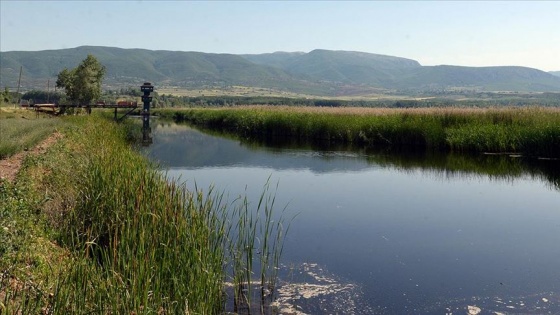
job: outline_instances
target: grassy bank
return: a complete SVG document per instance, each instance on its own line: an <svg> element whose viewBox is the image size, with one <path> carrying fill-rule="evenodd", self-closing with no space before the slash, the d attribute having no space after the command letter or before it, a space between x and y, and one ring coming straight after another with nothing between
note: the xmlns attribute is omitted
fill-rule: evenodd
<svg viewBox="0 0 560 315"><path fill-rule="evenodd" d="M218 314L225 310L224 282L230 280L237 284L252 280L253 261L268 261L276 258L282 233L280 225L271 226L268 202L258 206L264 215L254 214L254 207L241 199L238 205L227 204L218 194L187 191L182 184L171 183L142 156L133 150L127 141L127 129L100 117L65 117L65 126L59 131L64 135L45 155L28 157L15 183L2 182L0 188L2 196L0 203L0 256L0 303L1 313L96 314ZM263 239L260 228L267 226L275 237L259 252L266 253L254 257L244 250L248 243L254 244L256 238ZM273 281L265 269L262 273L267 280ZM227 274L226 270L233 270L235 274Z"/></svg>
<svg viewBox="0 0 560 315"><path fill-rule="evenodd" d="M219 128L248 137L276 138L289 137L307 141L356 144L362 146L387 146L395 148L408 148L465 152L519 153L530 156L560 157L560 109L554 108L463 109L453 108L415 109L379 109L345 108L245 107L233 108L169 110L159 110L158 115L212 128Z"/></svg>

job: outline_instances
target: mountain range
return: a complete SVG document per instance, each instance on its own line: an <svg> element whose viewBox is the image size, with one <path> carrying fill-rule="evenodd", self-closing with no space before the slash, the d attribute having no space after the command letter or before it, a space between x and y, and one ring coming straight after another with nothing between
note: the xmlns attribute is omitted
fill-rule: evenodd
<svg viewBox="0 0 560 315"><path fill-rule="evenodd" d="M156 87L181 87L190 88L240 86L260 87L298 93L329 96L358 94L367 91L433 91L451 89L465 89L483 91L560 92L560 72L546 72L532 68L513 66L479 67L468 67L447 65L433 66L423 66L416 60L384 55L350 51L314 50L308 53L300 52L279 52L263 54L247 54L243 55L137 49L93 46L82 46L77 48L37 51L18 51L0 52L0 87L17 87L20 67L23 73L21 85L23 89L46 88L48 82L52 87L58 73L63 69L76 67L89 53L93 55L108 69L104 83L106 87L115 88L139 85L146 81L152 82Z"/></svg>

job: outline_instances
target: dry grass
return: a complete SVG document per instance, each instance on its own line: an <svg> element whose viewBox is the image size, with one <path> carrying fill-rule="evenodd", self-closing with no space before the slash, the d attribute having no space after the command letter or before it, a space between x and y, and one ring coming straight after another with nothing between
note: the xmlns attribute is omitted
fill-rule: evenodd
<svg viewBox="0 0 560 315"><path fill-rule="evenodd" d="M228 108L226 110L238 110L242 111L247 110L263 112L281 112L300 113L323 114L351 115L366 116L375 116L398 115L402 114L425 115L481 115L489 113L527 113L560 114L560 108L552 107L536 107L526 108L498 107L494 108L490 107L483 108L463 107L404 108L376 108L354 107L320 107L302 106L298 107L290 106L279 106L254 105L250 106L239 106ZM204 109L207 110L224 110L224 108L216 108L214 109Z"/></svg>
<svg viewBox="0 0 560 315"><path fill-rule="evenodd" d="M177 96L197 97L220 96L252 97L277 97L300 98L310 97L316 98L316 96L295 93L276 90L274 89L254 87L238 86L230 86L223 88L191 89L177 87L161 88L156 91L160 94L165 94Z"/></svg>
<svg viewBox="0 0 560 315"><path fill-rule="evenodd" d="M156 91L161 95L162 94L177 96L196 97L217 97L221 96L232 97L276 97L283 98L327 100L403 100L405 99L410 100L411 96L399 95L392 95L384 94L383 91L375 89L365 91L361 91L357 94L334 96L321 96L317 95L296 93L267 88L240 86L230 86L225 88L189 89L178 87L172 87L160 88ZM416 100L429 99L429 97L423 98L412 98Z"/></svg>

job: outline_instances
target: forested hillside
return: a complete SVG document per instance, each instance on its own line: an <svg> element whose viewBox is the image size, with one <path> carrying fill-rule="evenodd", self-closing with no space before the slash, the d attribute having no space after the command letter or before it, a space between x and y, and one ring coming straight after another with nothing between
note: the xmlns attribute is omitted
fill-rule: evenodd
<svg viewBox="0 0 560 315"><path fill-rule="evenodd" d="M405 58L359 52L345 51L314 50L308 53L298 52L278 52L269 54L243 55L174 51L157 51L141 49L125 49L110 47L84 46L76 48L28 52L14 51L0 53L0 86L11 88L17 87L20 68L23 72L21 86L25 89L46 88L49 83L53 86L56 75L64 68L73 68L89 54L93 54L108 69L104 85L110 88L137 85L149 80L159 87L170 86L187 88L241 86L259 87L304 94L330 96L357 93L370 89L412 91L423 91L453 89L464 89L484 91L520 91L527 92L560 91L560 78L558 72L549 73L535 69L522 67L470 67L448 66L422 66L417 61Z"/></svg>

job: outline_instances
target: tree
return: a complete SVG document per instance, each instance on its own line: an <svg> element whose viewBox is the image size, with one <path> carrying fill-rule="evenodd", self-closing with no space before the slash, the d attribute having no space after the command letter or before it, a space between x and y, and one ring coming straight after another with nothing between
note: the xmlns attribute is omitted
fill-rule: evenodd
<svg viewBox="0 0 560 315"><path fill-rule="evenodd" d="M0 95L0 102L2 103L9 104L11 100L11 96L9 91L7 87L5 87L5 89Z"/></svg>
<svg viewBox="0 0 560 315"><path fill-rule="evenodd" d="M79 67L70 70L66 69L62 70L58 75L56 83L57 88L64 88L69 101L76 103L78 105L88 105L93 101L98 99L101 95L101 83L106 71L105 67L92 55L88 55L78 66Z"/></svg>
<svg viewBox="0 0 560 315"><path fill-rule="evenodd" d="M25 93L21 96L21 99L26 100L32 100L34 104L41 103L46 103L50 102L55 103L59 103L60 100L63 95L61 93L57 92L50 92L38 90L32 90Z"/></svg>

